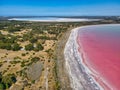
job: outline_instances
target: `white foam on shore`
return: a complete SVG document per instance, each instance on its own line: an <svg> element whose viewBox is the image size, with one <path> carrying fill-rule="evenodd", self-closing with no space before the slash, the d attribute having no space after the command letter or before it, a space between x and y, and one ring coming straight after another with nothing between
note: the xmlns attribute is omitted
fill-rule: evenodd
<svg viewBox="0 0 120 90"><path fill-rule="evenodd" d="M94 90L104 90L103 87L102 88L92 75L96 75L92 73L94 72L90 72L92 71L84 64L80 54L78 51L78 48L79 46L77 42L77 38L79 29L84 28L89 26L85 26L83 27L79 27L72 30L69 38L66 44L64 52L65 58L66 68L70 77L71 86L73 89L74 90L93 90L88 87L90 87L87 81L85 80L84 75L82 75L81 71L78 69L82 69L89 77L88 77L91 84L94 85ZM78 67L78 65L81 65L81 68ZM88 89L83 89L86 88Z"/></svg>

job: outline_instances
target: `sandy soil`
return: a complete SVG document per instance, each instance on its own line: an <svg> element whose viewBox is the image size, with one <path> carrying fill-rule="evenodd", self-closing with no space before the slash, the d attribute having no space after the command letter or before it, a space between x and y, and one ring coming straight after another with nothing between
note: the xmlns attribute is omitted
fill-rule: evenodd
<svg viewBox="0 0 120 90"><path fill-rule="evenodd" d="M29 87L30 86L25 87L25 90L39 90L40 87L40 90L55 90L56 88L56 83L54 75L54 68L55 64L53 59L51 59L52 55L52 51L51 53L51 57L49 52L45 52L50 49L53 50L54 50L55 45L55 41L53 40L46 40L44 44L45 44L44 46L44 50L42 51L37 52L33 51L19 50L21 51L12 51L8 50L0 49L0 57L1 61L0 62L4 63L3 64L1 68L0 67L0 72L3 71L1 72L5 72L4 75L11 74L9 73L14 73L18 71L22 70L21 63L18 63L14 65L9 62L16 60L14 59L18 57L19 59L19 61L30 61L28 60L32 57L39 57L42 63L43 61L44 65L43 67L44 67L42 71L42 73L39 80L37 81ZM21 82L21 78L19 77L18 76L18 80L14 86L15 88L17 84L18 85L22 88L22 83L18 83ZM23 47L28 44L29 44L29 41L28 41L21 43L20 41L19 44ZM24 56L22 56L22 54L27 54ZM11 89L13 87L12 85Z"/></svg>

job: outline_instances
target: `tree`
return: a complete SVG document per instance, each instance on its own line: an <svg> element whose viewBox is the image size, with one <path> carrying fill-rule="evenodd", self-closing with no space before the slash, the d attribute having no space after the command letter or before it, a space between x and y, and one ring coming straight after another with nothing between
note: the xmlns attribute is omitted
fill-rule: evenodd
<svg viewBox="0 0 120 90"><path fill-rule="evenodd" d="M16 82L16 78L14 74L9 74L7 75L2 77L2 82L5 86L6 89L10 87L12 84Z"/></svg>
<svg viewBox="0 0 120 90"><path fill-rule="evenodd" d="M2 83L0 83L0 90L4 90L5 88L4 84Z"/></svg>
<svg viewBox="0 0 120 90"><path fill-rule="evenodd" d="M5 49L10 50L12 49L10 48L12 48L10 43L6 43L5 45Z"/></svg>
<svg viewBox="0 0 120 90"><path fill-rule="evenodd" d="M36 38L32 38L29 40L32 44L33 43L37 42L37 39Z"/></svg>
<svg viewBox="0 0 120 90"><path fill-rule="evenodd" d="M34 57L30 60L33 62L36 62L40 60L40 58L38 57Z"/></svg>
<svg viewBox="0 0 120 90"><path fill-rule="evenodd" d="M9 26L7 30L10 32L13 32L20 31L21 28L20 27L16 27L10 26L10 28Z"/></svg>
<svg viewBox="0 0 120 90"><path fill-rule="evenodd" d="M33 44L29 44L25 46L25 50L32 51L30 50L34 50L34 48Z"/></svg>
<svg viewBox="0 0 120 90"><path fill-rule="evenodd" d="M11 50L11 44L9 43L3 43L1 42L0 44L0 48L3 49Z"/></svg>
<svg viewBox="0 0 120 90"><path fill-rule="evenodd" d="M36 48L38 48L38 50L43 50L45 48L39 43L38 43Z"/></svg>
<svg viewBox="0 0 120 90"><path fill-rule="evenodd" d="M8 38L8 36L6 37L2 39L1 38L2 42L7 43L15 43L16 37L12 37Z"/></svg>
<svg viewBox="0 0 120 90"><path fill-rule="evenodd" d="M12 80L10 76L8 75L2 77L2 82L6 84L10 84L11 85L12 84Z"/></svg>
<svg viewBox="0 0 120 90"><path fill-rule="evenodd" d="M19 44L15 43L14 45L13 43L12 49L13 51L17 51L21 49L22 48Z"/></svg>

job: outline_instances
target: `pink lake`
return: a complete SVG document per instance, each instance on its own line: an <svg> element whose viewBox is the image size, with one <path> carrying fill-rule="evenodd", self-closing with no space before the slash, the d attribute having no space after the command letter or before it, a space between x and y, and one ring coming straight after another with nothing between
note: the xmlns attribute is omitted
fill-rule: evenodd
<svg viewBox="0 0 120 90"><path fill-rule="evenodd" d="M120 24L111 24L109 25L96 25L85 27L80 29L78 35L78 40L80 48L83 54L85 64L87 65L89 69L93 71L94 74L93 74L96 79L101 86L103 85L104 89L107 90L120 90Z"/></svg>

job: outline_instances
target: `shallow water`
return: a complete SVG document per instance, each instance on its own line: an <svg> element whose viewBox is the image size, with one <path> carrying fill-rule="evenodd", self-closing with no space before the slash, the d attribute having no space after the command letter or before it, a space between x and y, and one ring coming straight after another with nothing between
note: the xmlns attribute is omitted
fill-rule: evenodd
<svg viewBox="0 0 120 90"><path fill-rule="evenodd" d="M83 28L80 29L78 34L78 38L79 44L83 52L83 56L85 60L86 65L92 70L96 72L97 74L98 75L94 77L97 77L99 81L100 80L99 82L101 82L105 84L111 89L115 90L119 90L120 86L120 25L116 24L112 24L108 25L102 25L90 26Z"/></svg>

